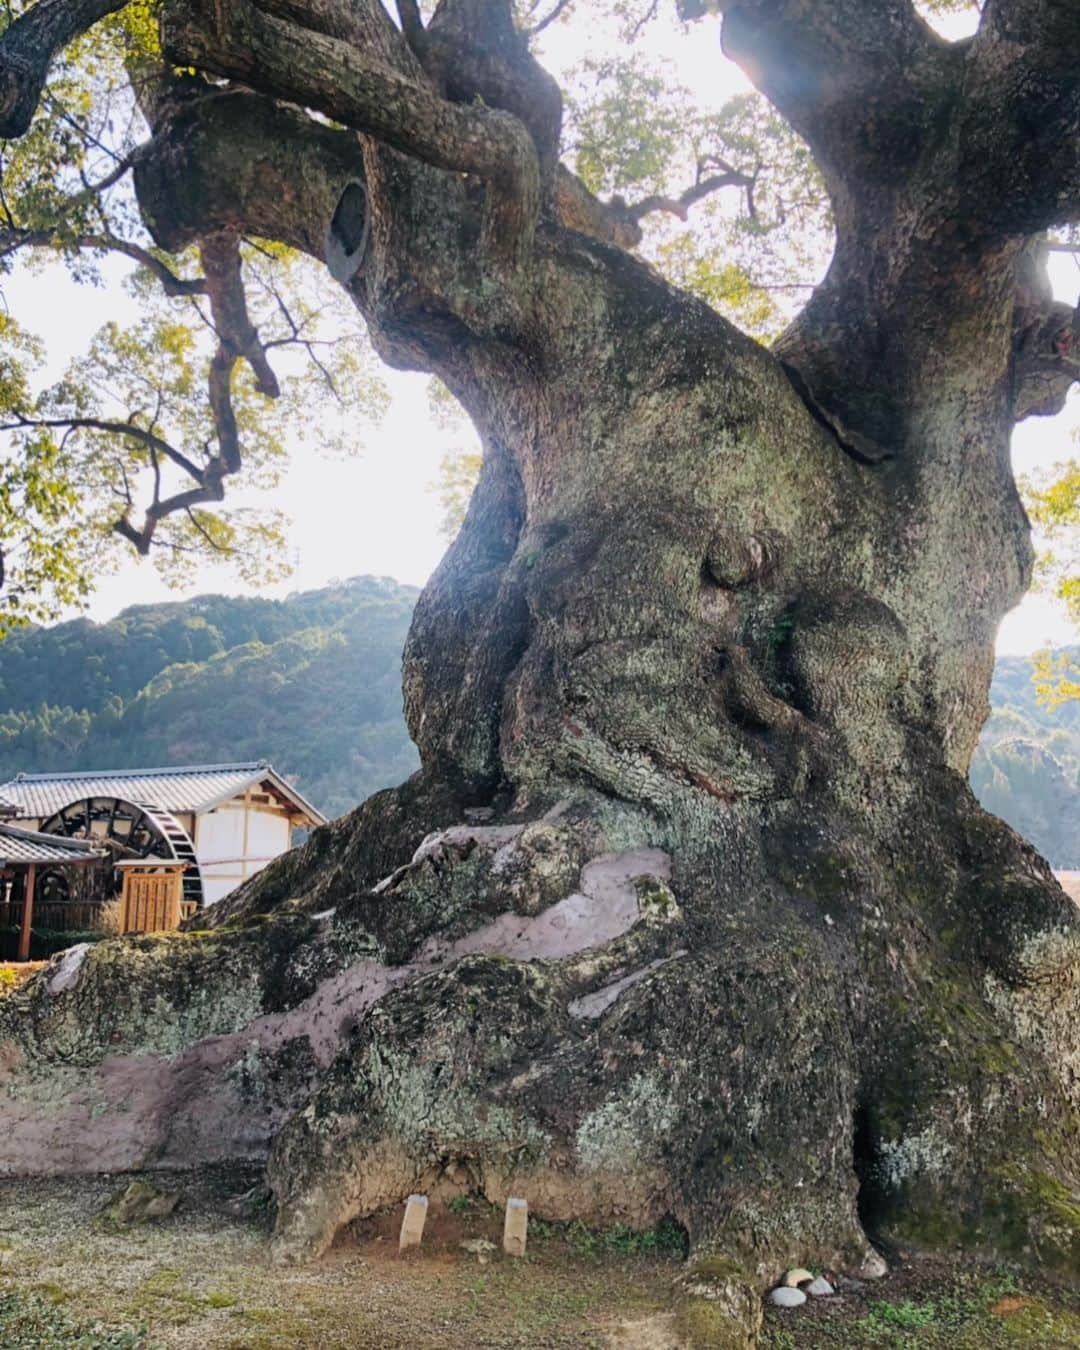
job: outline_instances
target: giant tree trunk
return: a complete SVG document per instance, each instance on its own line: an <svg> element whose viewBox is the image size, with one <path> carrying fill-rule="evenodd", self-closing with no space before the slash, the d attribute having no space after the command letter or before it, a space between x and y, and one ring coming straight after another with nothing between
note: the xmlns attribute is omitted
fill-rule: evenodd
<svg viewBox="0 0 1080 1350"><path fill-rule="evenodd" d="M318 1254L345 1223L415 1191L525 1195L539 1217L648 1226L671 1214L688 1230L699 1292L717 1298L716 1344L741 1342L759 1314L752 1290L791 1262L873 1267L869 1238L1027 1254L1075 1272L1079 1258L1080 934L1075 910L1034 851L973 801L965 775L986 711L996 626L1029 582L1028 526L1008 469L1008 441L1024 377L1016 355L1017 269L1027 263L1025 236L988 224L955 246L954 160L913 169L902 193L837 199L842 240L828 281L773 354L616 247L541 217L525 266L467 248L448 263L445 240L483 231L473 190L371 141L364 144L372 252L350 286L387 360L437 371L469 410L485 440L483 474L461 533L420 600L405 654L405 710L424 765L417 777L320 832L217 909L211 931L104 946L51 970L0 1009L0 1062L9 1066L0 1154L10 1170L123 1167L266 1155L282 1254ZM185 207L147 164L139 189L165 243L183 242ZM281 233L302 247L308 222Z"/></svg>

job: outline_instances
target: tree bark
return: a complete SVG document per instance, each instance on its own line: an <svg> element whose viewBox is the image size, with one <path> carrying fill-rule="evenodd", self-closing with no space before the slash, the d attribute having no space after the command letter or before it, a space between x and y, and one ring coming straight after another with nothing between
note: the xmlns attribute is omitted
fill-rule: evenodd
<svg viewBox="0 0 1080 1350"><path fill-rule="evenodd" d="M350 56L331 108L355 130L332 130L279 103L288 44L255 64L194 5L165 6L202 24L196 54L173 35L175 61L212 60L212 72L255 87L164 104L137 180L144 214L165 246L214 230L254 229L319 254L343 184L362 177L371 213L370 248L349 288L386 360L440 375L481 430L485 466L463 528L420 600L405 654L405 712L424 765L416 778L323 830L210 913L212 929L67 957L0 1007L0 1063L9 1065L0 1157L9 1169L181 1165L216 1157L267 1157L282 1255L320 1253L344 1224L415 1191L525 1195L540 1217L647 1226L670 1214L686 1227L695 1262L686 1288L711 1300L714 1344L748 1344L761 1308L740 1293L807 1261L872 1270L870 1242L968 1246L1077 1269L1080 1168L1080 933L1074 908L1033 850L974 802L965 775L986 711L996 626L1029 584L1032 548L1007 458L1013 420L1034 406L1035 357L1051 364L1059 393L1071 380L1057 336L1070 323L1030 281L1032 241L966 201L967 158L940 128L966 57L930 36L905 4L882 1L838 53L821 5L734 5L725 38L820 153L837 206L839 244L828 280L772 353L617 247L561 224L549 152L535 127L532 169L508 136L509 172L489 178L482 155L448 174L469 117L384 144L363 97L386 73ZM470 33L482 6L444 4L441 32ZM432 79L428 99L463 98L405 54L398 80ZM889 102L866 113L874 137L850 122L866 80ZM501 88L498 62L532 58L501 46L482 69L488 92ZM250 6L287 25L304 5ZM905 115L901 165L887 110ZM799 81L797 56L821 75L820 90ZM492 245L493 209L516 242ZM318 5L320 33L343 37Z"/></svg>

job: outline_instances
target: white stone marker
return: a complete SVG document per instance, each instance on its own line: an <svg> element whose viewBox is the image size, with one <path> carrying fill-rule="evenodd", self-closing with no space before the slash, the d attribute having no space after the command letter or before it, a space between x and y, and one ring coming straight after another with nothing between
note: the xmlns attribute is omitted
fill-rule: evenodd
<svg viewBox="0 0 1080 1350"><path fill-rule="evenodd" d="M428 1207L428 1196L413 1194L408 1197L400 1233L399 1250L403 1251L407 1248L421 1245Z"/></svg>
<svg viewBox="0 0 1080 1350"><path fill-rule="evenodd" d="M527 1200L518 1198L508 1198L506 1207L503 1244L504 1250L508 1255L520 1257L525 1255L527 1236L528 1214Z"/></svg>

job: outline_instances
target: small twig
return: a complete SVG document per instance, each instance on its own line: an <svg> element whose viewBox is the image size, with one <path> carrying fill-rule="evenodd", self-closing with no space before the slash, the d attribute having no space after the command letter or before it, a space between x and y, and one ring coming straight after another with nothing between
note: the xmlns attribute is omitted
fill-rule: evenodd
<svg viewBox="0 0 1080 1350"><path fill-rule="evenodd" d="M542 19L526 30L526 36L533 37L542 32L559 18L574 0L558 0L553 9Z"/></svg>
<svg viewBox="0 0 1080 1350"><path fill-rule="evenodd" d="M204 278L190 279L179 277L162 261L146 249L132 242L107 233L93 235L89 234L67 238L54 231L9 230L0 232L0 256L7 256L23 247L47 247L59 249L98 250L119 253L132 259L151 272L170 296L177 297L205 294L207 288Z"/></svg>
<svg viewBox="0 0 1080 1350"><path fill-rule="evenodd" d="M191 507L185 508L185 513L193 526L212 550L226 555L231 552L228 548L218 543L208 532L198 519Z"/></svg>
<svg viewBox="0 0 1080 1350"><path fill-rule="evenodd" d="M732 171L727 173L703 179L684 191L677 199L658 194L651 195L627 209L630 218L636 221L653 212L662 211L672 214L685 221L688 217L689 208L712 193L726 187L736 186L748 190L754 181L746 175Z"/></svg>

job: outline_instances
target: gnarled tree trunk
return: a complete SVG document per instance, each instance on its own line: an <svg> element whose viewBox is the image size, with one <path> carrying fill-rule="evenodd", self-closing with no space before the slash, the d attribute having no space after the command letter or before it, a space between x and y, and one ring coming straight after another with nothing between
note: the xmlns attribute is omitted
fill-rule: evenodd
<svg viewBox="0 0 1080 1350"><path fill-rule="evenodd" d="M467 409L484 438L485 466L462 531L419 602L405 657L406 714L424 764L416 778L320 832L213 912L210 931L105 946L63 963L0 1008L3 1166L34 1171L267 1155L282 1253L317 1254L345 1223L415 1191L524 1194L542 1217L645 1226L671 1214L689 1231L697 1291L714 1297L716 1345L753 1335L759 1285L788 1262L873 1263L867 1237L1023 1253L1076 1272L1080 1173L1080 931L1074 909L1034 851L973 801L965 774L986 710L996 627L1030 580L1029 530L1008 466L1015 417L1052 408L1070 386L1073 314L1048 300L1032 236L1080 205L1080 165L1026 132L1034 106L1076 150L1079 109L1075 11L1064 3L988 4L977 39L949 47L901 0L727 4L725 42L814 148L834 198L839 242L829 277L772 353L622 250L599 202L588 234L566 227L554 207L558 101L495 1L446 0L409 47L374 5L268 3L219 6L180 1L164 5L165 52L178 63L254 87L208 97L196 84L164 91L153 105L155 140L136 170L141 204L162 245L241 227L320 253L345 182L364 182L369 243L349 287L387 361L438 373ZM313 106L364 135L318 125L291 104Z"/></svg>

